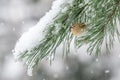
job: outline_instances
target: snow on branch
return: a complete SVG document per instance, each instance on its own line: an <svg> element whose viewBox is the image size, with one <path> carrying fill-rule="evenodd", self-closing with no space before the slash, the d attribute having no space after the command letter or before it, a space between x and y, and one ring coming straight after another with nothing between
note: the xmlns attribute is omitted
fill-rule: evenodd
<svg viewBox="0 0 120 80"><path fill-rule="evenodd" d="M33 27L29 29L29 31L24 33L21 37L16 44L15 49L13 51L14 56L16 60L19 60L19 55L25 52L25 51L29 51L28 52L32 49L37 45L38 45L41 40L45 37L45 33L43 32L46 27L53 22L54 17L55 18L62 8L61 9L61 5L65 3L69 3L73 1L71 0L57 0L53 2L52 9L48 12L46 14L43 18L41 18L37 25L36 25ZM31 71L28 71L28 75L32 76L30 75L32 75L32 71L31 70L33 69L28 69Z"/></svg>

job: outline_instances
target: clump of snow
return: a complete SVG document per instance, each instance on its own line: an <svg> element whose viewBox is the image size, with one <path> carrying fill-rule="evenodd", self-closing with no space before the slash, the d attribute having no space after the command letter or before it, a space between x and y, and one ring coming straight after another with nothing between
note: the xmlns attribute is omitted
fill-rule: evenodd
<svg viewBox="0 0 120 80"><path fill-rule="evenodd" d="M96 61L97 62L100 60L97 58Z"/></svg>
<svg viewBox="0 0 120 80"><path fill-rule="evenodd" d="M48 12L46 14L43 18L41 18L37 25L36 25L33 27L29 29L29 31L24 33L21 37L16 44L14 51L13 49L13 53L15 57L15 59L19 60L17 59L19 59L19 54L21 54L25 52L25 51L29 51L28 52L33 48L38 45L40 41L44 38L45 35L44 32L43 32L46 27L53 22L53 20L61 10L62 10L61 5L65 3L70 3L73 1L71 0L57 0L53 2L53 4L52 9ZM28 75L32 76L32 69L29 69L28 71Z"/></svg>
<svg viewBox="0 0 120 80"><path fill-rule="evenodd" d="M27 71L27 75L32 76L32 74L33 68L31 68Z"/></svg>
<svg viewBox="0 0 120 80"><path fill-rule="evenodd" d="M110 70L105 70L106 75L108 73L110 73Z"/></svg>
<svg viewBox="0 0 120 80"><path fill-rule="evenodd" d="M53 4L52 9L53 10L51 10L47 13L46 14L42 19L41 17L41 19L36 26L33 27L29 29L29 31L23 34L17 43L14 50L14 56L16 57L21 53L27 50L30 50L38 44L40 40L42 40L44 38L44 34L43 31L47 25L48 24L52 22L53 18L57 15L60 10L60 5L64 3L66 0L56 0Z"/></svg>

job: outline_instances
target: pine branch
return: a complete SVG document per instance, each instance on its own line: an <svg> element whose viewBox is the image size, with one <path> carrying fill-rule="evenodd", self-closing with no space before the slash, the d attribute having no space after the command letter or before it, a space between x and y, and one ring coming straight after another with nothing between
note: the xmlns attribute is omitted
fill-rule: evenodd
<svg viewBox="0 0 120 80"><path fill-rule="evenodd" d="M118 29L112 26L116 24L112 22L115 20L116 20L117 17L115 17L115 13L117 13L116 11L118 7L119 3L119 1L117 4L109 2L106 1L108 0L104 0L104 4L101 4L99 7L98 4L101 3L103 2L101 1L99 1L99 3L97 1L95 2L91 1L91 3L95 3L95 4L88 6L91 7L93 8L91 9L97 9L92 12L92 10L89 14L91 13L92 16L94 13L95 17L89 17L88 15L87 19L93 20L91 21L87 21L85 22L89 22L90 25L88 25L88 29L86 30L85 34L84 34L78 38L77 43L76 43L78 47L79 47L85 43L86 41L88 45L89 43L88 53L93 54L91 53L95 53L98 56L101 51L102 44L105 38L106 38L106 45L107 51L109 51L113 45L113 41L114 41L115 34L119 35L118 30ZM100 6L103 5L103 7ZM101 11L102 13L99 12ZM111 10L112 9L114 10ZM97 13L98 12L100 13ZM108 15L105 15L106 14ZM93 27L90 27L91 26Z"/></svg>
<svg viewBox="0 0 120 80"><path fill-rule="evenodd" d="M63 43L63 53L67 55L70 53L70 46L73 38L76 37L75 40L75 46L79 48L80 47L85 44L88 44L89 46L87 50L89 54L93 54L94 52L97 56L101 53L101 49L104 41L106 41L106 48L109 53L110 50L113 46L114 39L116 36L116 34L119 39L120 35L120 34L117 27L116 26L116 21L117 17L120 21L120 0L88 0L88 2L85 0L74 0L71 2L68 1L70 0L66 0L64 3L59 6L60 7L61 7L49 23L46 23L45 27L42 31L41 34L45 34L44 35L43 39L37 40L38 42L35 46L28 48L23 49L23 51L20 51L15 48L15 52L13 53L18 53L17 55L17 59L19 59L23 61L27 64L28 68L28 70L31 70L38 65L40 61L47 57L49 57L52 61L52 55L53 57L55 56L57 47ZM78 24L77 29L83 29L83 33L79 34L79 36L76 36L71 33L71 27L75 25L76 24ZM17 47L22 45L21 44L22 40L20 38L20 42L17 45ZM82 25L80 24L85 24L84 27L79 27ZM38 30L38 34L40 30ZM42 24L42 20L41 23L39 24ZM59 1L61 1L60 0L56 0ZM44 23L44 18L43 21Z"/></svg>

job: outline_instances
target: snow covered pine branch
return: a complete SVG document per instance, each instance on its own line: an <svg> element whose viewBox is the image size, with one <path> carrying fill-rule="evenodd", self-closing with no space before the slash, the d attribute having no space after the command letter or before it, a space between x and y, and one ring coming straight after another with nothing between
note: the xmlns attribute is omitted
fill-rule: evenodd
<svg viewBox="0 0 120 80"><path fill-rule="evenodd" d="M37 66L37 65L43 58L56 55L55 54L56 48L62 43L64 43L63 46L64 47L63 52L68 54L70 51L70 44L74 37L76 37L75 40L75 46L79 48L81 45L85 44L89 44L88 51L88 53L95 53L98 55L101 51L101 47L103 42L106 41L106 46L107 50L111 49L111 47L113 43L115 35L117 35L119 40L119 37L120 35L116 26L116 19L119 20L120 20L120 4L119 6L120 1L118 0L92 0L57 0L53 2L53 4L52 9L42 18L40 20L37 25L29 29L29 31L23 34L17 43L13 52L14 55L16 60L21 61L27 65L28 67L28 75L32 76L32 72L33 68ZM114 24L114 28L113 26Z"/></svg>

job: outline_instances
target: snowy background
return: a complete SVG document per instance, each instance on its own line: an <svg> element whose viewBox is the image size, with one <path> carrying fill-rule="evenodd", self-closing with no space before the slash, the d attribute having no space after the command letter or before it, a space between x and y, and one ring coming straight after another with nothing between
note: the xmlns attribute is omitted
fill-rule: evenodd
<svg viewBox="0 0 120 80"><path fill-rule="evenodd" d="M59 50L56 56L55 61L53 61L52 65L49 65L49 62L45 61L42 61L38 69L34 71L34 73L32 77L29 77L26 73L26 66L24 66L20 63L15 63L12 53L12 49L14 48L16 42L24 32L26 32L30 27L34 26L45 13L46 12L51 8L51 4L53 0L0 0L0 80L120 80L120 45L116 40L114 47L111 51L111 54L104 54L107 52L103 51L103 54L98 58L93 57L88 55L85 50L87 46L83 46L77 53L73 51L72 52L67 59L63 59L61 55L59 54L62 54Z"/></svg>

